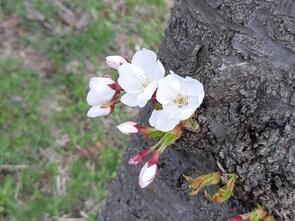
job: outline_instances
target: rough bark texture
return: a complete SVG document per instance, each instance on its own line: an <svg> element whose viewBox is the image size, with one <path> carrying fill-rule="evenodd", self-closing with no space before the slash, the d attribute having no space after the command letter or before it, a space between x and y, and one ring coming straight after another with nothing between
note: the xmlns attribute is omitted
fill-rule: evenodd
<svg viewBox="0 0 295 221"><path fill-rule="evenodd" d="M295 220L295 54L295 0L177 0L172 13L165 39L160 49L159 55L166 68L184 76L190 76L200 80L204 85L206 93L204 102L196 115L200 128L198 132L186 131L181 139L164 153L161 162L159 176L149 188L143 190L138 187L137 182L140 166L134 167L127 165L128 158L133 154L147 145L145 138L137 137L132 140L126 153L117 178L113 183L104 211L99 216L102 221L119 221L148 220L153 221L225 220L233 215L250 210L258 203L274 213L278 220ZM241 175L233 198L223 206L208 202L201 193L195 197L189 196L189 188L182 178L182 174L195 176L217 170L216 163L217 159L228 172L235 172ZM147 123L152 107L150 105L143 110L140 118L142 122Z"/></svg>

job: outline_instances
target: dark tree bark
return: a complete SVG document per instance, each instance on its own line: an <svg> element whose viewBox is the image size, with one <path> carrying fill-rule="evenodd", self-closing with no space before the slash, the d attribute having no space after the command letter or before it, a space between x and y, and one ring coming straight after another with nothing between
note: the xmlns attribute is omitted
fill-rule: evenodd
<svg viewBox="0 0 295 221"><path fill-rule="evenodd" d="M204 102L196 115L199 131L186 130L181 139L162 155L158 178L147 189L140 189L137 184L140 167L128 166L127 162L130 156L148 145L145 138L137 137L132 140L128 148L116 179L112 184L111 191L103 211L99 216L101 221L132 221L141 220L160 221L225 220L233 215L252 210L257 202L274 213L277 220L295 220L295 54L295 0L178 0L175 4L165 38L159 52L159 56L165 67L183 76L190 76L200 80L204 84L206 95ZM195 197L190 197L187 183L183 179L182 174L194 176L217 170L216 161L220 162L227 172L237 172L240 176L235 192L235 196L227 203L220 205L208 202L201 193ZM142 111L140 118L143 123L147 123L152 109L151 104Z"/></svg>

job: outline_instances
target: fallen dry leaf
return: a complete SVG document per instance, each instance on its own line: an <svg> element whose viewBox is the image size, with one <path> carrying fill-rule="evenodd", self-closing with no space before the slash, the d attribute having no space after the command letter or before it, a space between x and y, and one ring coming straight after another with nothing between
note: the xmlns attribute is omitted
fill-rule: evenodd
<svg viewBox="0 0 295 221"><path fill-rule="evenodd" d="M82 158L86 158L88 159L96 157L99 153L100 151L103 147L101 143L97 142L95 145L84 148L79 149L78 151L78 155Z"/></svg>
<svg viewBox="0 0 295 221"><path fill-rule="evenodd" d="M34 8L34 7L29 1L25 1L24 3L25 9L25 15L27 19L42 22L45 20L45 16L40 12Z"/></svg>

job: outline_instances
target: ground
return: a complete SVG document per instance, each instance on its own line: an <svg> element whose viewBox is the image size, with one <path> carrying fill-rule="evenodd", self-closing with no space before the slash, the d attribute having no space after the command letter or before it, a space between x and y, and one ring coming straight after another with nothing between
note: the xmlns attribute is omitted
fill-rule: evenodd
<svg viewBox="0 0 295 221"><path fill-rule="evenodd" d="M44 220L66 220L71 217L77 220L94 220L107 193L108 185L115 175L121 159L122 152L126 146L127 138L118 133L114 125L129 119L137 119L137 110L119 107L111 117L100 119L90 119L86 117L88 106L85 100L88 88L88 80L93 76L111 75L116 78L116 73L104 65L104 57L113 54L120 54L129 58L137 48L144 47L157 50L163 37L171 1L163 0L110 0L55 0L51 1L35 0L26 1L20 0L5 0L0 2L0 130L0 220L21 220L25 221Z"/></svg>

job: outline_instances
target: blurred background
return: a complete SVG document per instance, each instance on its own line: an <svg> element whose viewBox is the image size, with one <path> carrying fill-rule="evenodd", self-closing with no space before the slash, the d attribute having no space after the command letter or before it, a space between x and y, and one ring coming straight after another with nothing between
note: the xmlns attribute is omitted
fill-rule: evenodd
<svg viewBox="0 0 295 221"><path fill-rule="evenodd" d="M105 56L117 54L130 58L136 49L144 47L157 51L162 40L172 4L172 0L0 0L0 172L0 220L45 221L61 220L70 221L95 220L96 213L101 209L111 181L115 176L124 150L127 145L128 137L121 135L114 126L127 120L136 120L138 110L119 107L110 117L90 119L85 116L89 107L86 102L89 79L94 76L110 75L116 78L116 73L105 65L104 60Z"/></svg>

